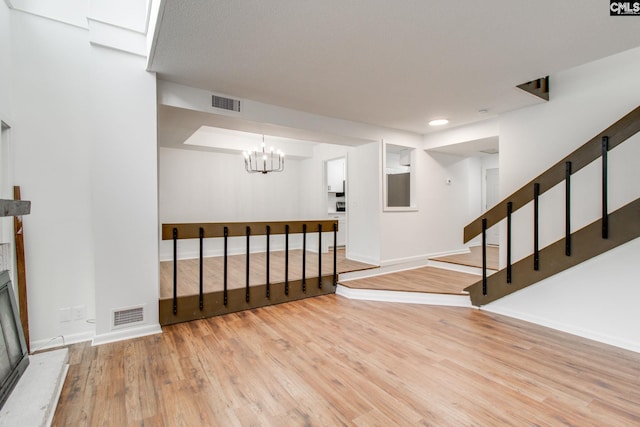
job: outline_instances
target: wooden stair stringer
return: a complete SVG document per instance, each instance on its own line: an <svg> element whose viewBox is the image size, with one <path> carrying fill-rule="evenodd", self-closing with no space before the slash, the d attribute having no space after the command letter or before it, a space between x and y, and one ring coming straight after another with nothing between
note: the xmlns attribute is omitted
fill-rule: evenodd
<svg viewBox="0 0 640 427"><path fill-rule="evenodd" d="M506 280L506 269L502 269L487 278L487 295L482 294L482 279L465 289L469 294L473 306L480 307L545 279L570 268L632 240L640 236L640 198L609 214L609 239L602 239L602 221L598 220L573 233L571 237L572 247L571 256L565 256L565 238L561 239L542 249L539 255L540 267L537 271L533 269L533 253L512 265L512 283L508 284Z"/></svg>

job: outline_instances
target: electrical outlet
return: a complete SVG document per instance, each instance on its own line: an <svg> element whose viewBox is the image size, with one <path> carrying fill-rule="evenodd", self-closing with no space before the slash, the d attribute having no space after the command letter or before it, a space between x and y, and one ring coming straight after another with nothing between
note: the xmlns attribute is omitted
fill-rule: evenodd
<svg viewBox="0 0 640 427"><path fill-rule="evenodd" d="M70 322L71 320L71 308L67 307L68 308L63 308L59 309L59 321L62 322Z"/></svg>
<svg viewBox="0 0 640 427"><path fill-rule="evenodd" d="M73 321L74 320L83 320L85 317L85 307L86 306L82 305L80 306L76 306L72 308Z"/></svg>

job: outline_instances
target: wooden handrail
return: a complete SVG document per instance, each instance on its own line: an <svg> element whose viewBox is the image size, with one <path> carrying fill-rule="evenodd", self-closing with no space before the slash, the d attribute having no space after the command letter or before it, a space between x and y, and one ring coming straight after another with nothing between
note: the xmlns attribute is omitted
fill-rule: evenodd
<svg viewBox="0 0 640 427"><path fill-rule="evenodd" d="M303 232L303 227L306 223L308 233L317 232L319 224L323 231L330 232L334 230L334 225L338 226L338 220L310 220L308 221L289 221L257 222L232 222L210 223L186 223L162 224L162 240L173 240L173 228L178 230L177 239L196 239L200 237L200 227L204 232L204 238L224 237L224 228L227 227L229 237L246 236L246 227L250 227L252 236L262 235L266 235L267 226L270 226L270 235L285 234L287 225L289 225L289 233L294 234Z"/></svg>
<svg viewBox="0 0 640 427"><path fill-rule="evenodd" d="M540 195L554 187L565 179L565 168L566 162L572 162L572 173L575 173L601 156L601 145L602 137L607 136L609 140L609 151L640 131L640 106L639 106L554 165L473 221L464 228L464 243L468 242L482 232L482 220L486 217L488 229L507 217L507 203L512 202L512 213L521 208L534 199L534 183L540 183Z"/></svg>

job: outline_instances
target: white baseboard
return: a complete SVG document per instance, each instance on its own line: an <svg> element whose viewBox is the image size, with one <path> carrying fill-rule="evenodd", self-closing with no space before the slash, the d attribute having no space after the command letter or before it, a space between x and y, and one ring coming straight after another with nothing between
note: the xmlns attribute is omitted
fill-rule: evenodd
<svg viewBox="0 0 640 427"><path fill-rule="evenodd" d="M52 338L32 341L30 343L31 353L42 350L64 346L68 345L92 340L95 335L95 331L86 331L86 332L64 335L60 335Z"/></svg>
<svg viewBox="0 0 640 427"><path fill-rule="evenodd" d="M425 260L431 258L469 253L471 251L467 248L453 250L443 251L430 253L407 257L385 260L380 260L380 267L414 262L418 260Z"/></svg>
<svg viewBox="0 0 640 427"><path fill-rule="evenodd" d="M92 346L100 345L119 341L156 334L163 332L159 324L154 324L152 325L145 325L137 327L125 329L121 329L103 334L97 335L93 338Z"/></svg>
<svg viewBox="0 0 640 427"><path fill-rule="evenodd" d="M547 327L581 337L639 353L640 353L640 343L630 341L620 338L602 334L602 333L581 328L571 325L546 319L536 316L518 311L502 307L493 307L489 304L480 308L481 310L514 318Z"/></svg>
<svg viewBox="0 0 640 427"><path fill-rule="evenodd" d="M468 295L456 295L434 294L415 292L398 291L354 289L339 285L336 287L336 294L351 299L374 301L404 303L434 305L464 307L473 308Z"/></svg>
<svg viewBox="0 0 640 427"><path fill-rule="evenodd" d="M482 276L482 268L463 265L433 260L429 260L428 266L454 271L462 272L470 274L478 275ZM496 270L487 269L487 275L489 276L497 272Z"/></svg>
<svg viewBox="0 0 640 427"><path fill-rule="evenodd" d="M399 265L409 264L422 261L426 261L428 257L427 255L416 255L418 256L413 256L380 261L380 267L387 267Z"/></svg>
<svg viewBox="0 0 640 427"><path fill-rule="evenodd" d="M373 265L379 265L380 261L377 259L355 253L349 252L347 248L347 259L368 264Z"/></svg>
<svg viewBox="0 0 640 427"><path fill-rule="evenodd" d="M339 277L339 281L342 282L359 279L377 276L404 271L420 268L428 265L428 259L421 259L413 262L409 262L401 264L396 264L382 267L378 267L365 270L361 270L343 273L340 273Z"/></svg>

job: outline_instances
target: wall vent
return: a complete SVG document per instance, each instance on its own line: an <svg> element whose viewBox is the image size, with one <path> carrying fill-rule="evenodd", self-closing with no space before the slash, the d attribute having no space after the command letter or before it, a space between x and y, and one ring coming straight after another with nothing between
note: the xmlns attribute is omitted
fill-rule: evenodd
<svg viewBox="0 0 640 427"><path fill-rule="evenodd" d="M212 95L212 107L233 111L240 112L240 100L233 99L219 96L215 95Z"/></svg>
<svg viewBox="0 0 640 427"><path fill-rule="evenodd" d="M144 322L144 307L140 306L139 307L135 307L123 309L113 310L113 328L116 328L128 326L132 324L136 324Z"/></svg>

